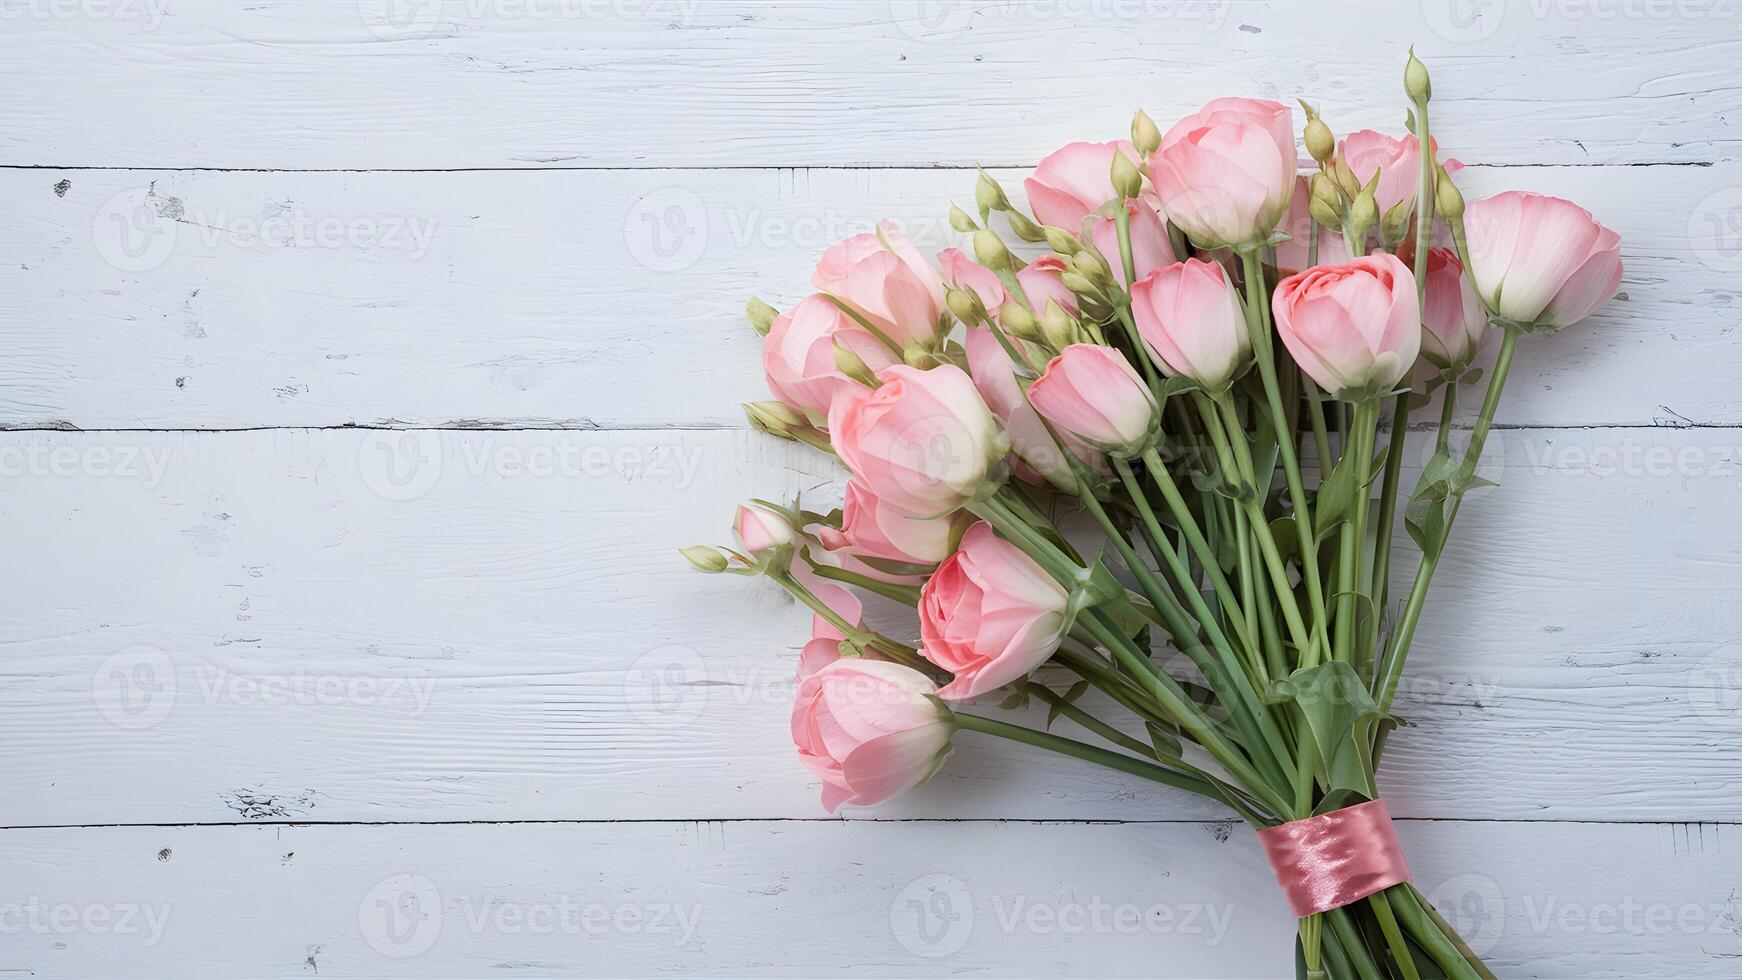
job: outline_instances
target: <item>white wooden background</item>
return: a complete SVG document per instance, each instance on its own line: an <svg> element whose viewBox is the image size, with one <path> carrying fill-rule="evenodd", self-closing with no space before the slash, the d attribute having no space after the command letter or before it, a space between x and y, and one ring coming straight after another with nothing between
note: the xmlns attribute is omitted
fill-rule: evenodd
<svg viewBox="0 0 1742 980"><path fill-rule="evenodd" d="M1489 457L1502 485L1467 509L1418 642L1383 780L1420 882L1503 977L1734 977L1742 973L1742 392L1742 291L1742 18L1731 3L1637 0L1404 0L1330 4L1111 0L750 3L649 0L0 0L0 424L0 864L0 977L394 977L740 975L1282 977L1290 924L1250 834L1185 796L969 737L934 784L892 805L827 819L785 739L790 676L808 617L767 586L688 573L673 546L724 539L734 501L832 487L828 464L744 429L736 403L762 395L755 340L738 315L747 293L793 302L821 246L890 215L932 249L952 242L940 217L986 163L1015 191L1023 168L1068 139L1118 137L1137 104L1164 122L1221 93L1311 99L1337 129L1402 126L1399 73L1410 42L1434 71L1436 129L1472 196L1513 186L1580 200L1623 235L1627 273L1620 298L1591 321L1524 349Z"/></svg>

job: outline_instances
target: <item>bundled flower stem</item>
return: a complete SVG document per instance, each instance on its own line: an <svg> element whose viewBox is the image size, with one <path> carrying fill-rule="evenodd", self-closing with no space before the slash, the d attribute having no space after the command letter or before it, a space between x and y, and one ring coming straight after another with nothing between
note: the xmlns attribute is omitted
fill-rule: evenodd
<svg viewBox="0 0 1742 980"><path fill-rule="evenodd" d="M1411 130L1400 139L1367 130L1338 140L1310 105L1303 140L1316 169L1299 176L1292 112L1278 103L1224 97L1163 131L1139 111L1128 142L1072 143L1046 158L1025 183L1031 217L983 172L975 196L979 218L952 207L951 223L971 244L928 261L888 222L828 249L812 281L818 291L784 313L751 301L773 400L745 406L755 428L835 454L850 472L842 507L825 514L758 500L739 509L736 549L684 548L697 569L769 577L816 613L801 661L792 735L829 808L876 803L928 780L961 730L1022 742L1219 801L1256 828L1299 921L1298 975L1355 980L1493 977L1408 880L1374 777L1428 589L1488 438L1519 340L1580 321L1616 292L1621 274L1617 236L1569 201L1509 192L1465 205L1430 134L1428 72L1411 54L1405 75ZM1413 491L1401 483L1411 413L1437 391L1443 402L1434 444ZM917 644L867 628L858 592L916 610ZM1081 729L1088 742L986 715L984 705L1018 708L1034 700ZM1399 608L1389 592L1398 517L1416 548L1413 581ZM1450 450L1459 391L1483 391L1466 450ZM1498 357L1486 374L1471 365L1491 329L1500 330ZM1020 245L994 230L996 214Z"/></svg>

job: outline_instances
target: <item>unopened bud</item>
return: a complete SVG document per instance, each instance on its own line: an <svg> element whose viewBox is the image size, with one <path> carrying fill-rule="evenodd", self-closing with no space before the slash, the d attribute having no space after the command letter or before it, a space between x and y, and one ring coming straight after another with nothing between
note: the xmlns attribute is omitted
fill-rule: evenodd
<svg viewBox="0 0 1742 980"><path fill-rule="evenodd" d="M1310 156L1322 166L1331 159L1335 151L1335 138L1329 126L1315 114L1307 123L1304 130L1304 144Z"/></svg>
<svg viewBox="0 0 1742 980"><path fill-rule="evenodd" d="M691 546L678 549L683 556L694 568L707 573L720 573L726 571L728 564L727 558L716 549L708 546Z"/></svg>
<svg viewBox="0 0 1742 980"><path fill-rule="evenodd" d="M1124 199L1135 198L1141 193L1142 177L1135 164L1124 152L1116 151L1113 156L1110 172L1112 184L1117 193Z"/></svg>
<svg viewBox="0 0 1742 980"><path fill-rule="evenodd" d="M959 233L968 234L978 229L978 224L965 212L952 203L948 217L950 226Z"/></svg>
<svg viewBox="0 0 1742 980"><path fill-rule="evenodd" d="M1007 212L1007 218L1013 232L1025 242L1036 243L1045 240L1045 233L1042 227L1029 219L1019 211L1012 209Z"/></svg>
<svg viewBox="0 0 1742 980"><path fill-rule="evenodd" d="M1075 236L1061 228L1046 225L1043 229L1047 244L1056 253L1066 256L1071 256L1082 250L1082 246Z"/></svg>
<svg viewBox="0 0 1742 980"><path fill-rule="evenodd" d="M834 347L834 357L836 369L840 374L869 387L878 387L878 382L874 373L860 357L848 348L837 342Z"/></svg>
<svg viewBox="0 0 1742 980"><path fill-rule="evenodd" d="M1334 179L1336 186L1341 192L1344 198L1351 200L1358 195L1361 189L1361 184L1345 161L1339 158L1330 170L1331 175Z"/></svg>
<svg viewBox="0 0 1742 980"><path fill-rule="evenodd" d="M949 289L946 293L946 303L954 316L963 323L971 326L977 324L981 317L977 307L977 302L974 295L965 290L959 289Z"/></svg>
<svg viewBox="0 0 1742 980"><path fill-rule="evenodd" d="M1400 243L1408 233L1410 220L1414 212L1415 200L1405 198L1384 214L1381 223L1381 233L1384 241L1390 243Z"/></svg>
<svg viewBox="0 0 1742 980"><path fill-rule="evenodd" d="M1145 159L1149 158L1159 146L1161 139L1161 133L1152 118L1140 108L1134 115L1131 127L1132 142L1140 155Z"/></svg>
<svg viewBox="0 0 1742 980"><path fill-rule="evenodd" d="M1323 226L1336 227L1341 224L1341 198L1331 177L1322 173L1313 176L1310 185L1309 211L1315 221Z"/></svg>
<svg viewBox="0 0 1742 980"><path fill-rule="evenodd" d="M1085 249L1072 256L1070 261L1072 268L1080 274L1096 282L1110 281L1111 275L1111 268L1098 256L1092 251Z"/></svg>
<svg viewBox="0 0 1742 980"><path fill-rule="evenodd" d="M1059 305L1056 300L1048 299L1041 317L1042 336L1050 346L1058 351L1075 343L1080 333L1077 321Z"/></svg>
<svg viewBox="0 0 1742 980"><path fill-rule="evenodd" d="M1008 200L1000 185L985 171L981 169L976 187L976 202L983 215L992 211L1003 211L1011 209Z"/></svg>
<svg viewBox="0 0 1742 980"><path fill-rule="evenodd" d="M1350 206L1349 223L1355 239L1350 242L1351 249L1358 254L1365 251L1361 246L1366 232L1380 219L1375 197L1380 171L1376 170L1373 179L1361 189Z"/></svg>
<svg viewBox="0 0 1742 980"><path fill-rule="evenodd" d="M1427 69L1419 60L1411 47L1404 77L1404 84L1406 93L1412 102L1419 104L1425 103L1431 99L1431 83Z"/></svg>
<svg viewBox="0 0 1742 980"><path fill-rule="evenodd" d="M1465 204L1464 199L1446 170L1442 166L1438 173L1435 191L1435 209L1442 220L1450 226L1462 218Z"/></svg>
<svg viewBox="0 0 1742 980"><path fill-rule="evenodd" d="M903 350L903 361L909 366L927 369L936 364L937 359L933 352L921 344L914 342Z"/></svg>
<svg viewBox="0 0 1742 980"><path fill-rule="evenodd" d="M989 230L981 229L973 233L973 246L977 260L983 265L995 271L1009 268L1011 259L1007 248L997 234Z"/></svg>
<svg viewBox="0 0 1742 980"><path fill-rule="evenodd" d="M1004 304L999 313L999 323L1008 333L1019 338L1033 340L1041 338L1040 325L1033 315L1016 300L1010 299Z"/></svg>
<svg viewBox="0 0 1742 980"><path fill-rule="evenodd" d="M1060 281L1066 288L1079 295L1087 294L1092 295L1098 295L1100 291L1094 282L1079 273L1071 270L1060 274Z"/></svg>
<svg viewBox="0 0 1742 980"><path fill-rule="evenodd" d="M748 302L746 308L746 315L754 331L760 336L766 336L769 332L774 321L779 315L779 311L757 298L753 296Z"/></svg>
<svg viewBox="0 0 1742 980"><path fill-rule="evenodd" d="M752 428L787 439L794 438L793 431L808 426L804 417L790 406L778 401L763 401L759 402L744 403L742 407Z"/></svg>

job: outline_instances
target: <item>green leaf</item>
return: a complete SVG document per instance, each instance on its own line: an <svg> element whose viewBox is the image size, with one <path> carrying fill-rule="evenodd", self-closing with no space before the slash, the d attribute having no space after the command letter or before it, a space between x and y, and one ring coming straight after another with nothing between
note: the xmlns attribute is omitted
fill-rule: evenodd
<svg viewBox="0 0 1742 980"><path fill-rule="evenodd" d="M1295 703L1315 743L1328 788L1354 790L1370 797L1374 794L1370 750L1374 723L1384 716L1358 674L1348 663L1333 661L1297 670L1287 677L1272 682L1265 699L1273 703Z"/></svg>
<svg viewBox="0 0 1742 980"><path fill-rule="evenodd" d="M1161 399L1165 399L1180 394L1204 390L1200 384L1191 378L1182 375L1165 379L1161 385L1158 394Z"/></svg>
<svg viewBox="0 0 1742 980"><path fill-rule="evenodd" d="M1165 729L1153 722L1146 723L1152 745L1155 747L1158 755L1175 758L1181 757L1183 750L1181 743L1177 737Z"/></svg>
<svg viewBox="0 0 1742 980"><path fill-rule="evenodd" d="M1383 469L1387 447L1381 448L1371 462L1367 474L1367 483L1359 486L1354 457L1346 451L1330 475L1321 482L1315 497L1313 515L1315 532L1322 539L1331 528L1341 523L1351 510L1358 493L1366 493L1372 481Z"/></svg>

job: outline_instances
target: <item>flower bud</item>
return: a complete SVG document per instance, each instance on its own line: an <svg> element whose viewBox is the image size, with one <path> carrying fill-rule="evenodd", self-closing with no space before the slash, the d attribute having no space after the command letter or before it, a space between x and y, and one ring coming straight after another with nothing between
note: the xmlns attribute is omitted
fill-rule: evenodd
<svg viewBox="0 0 1742 980"><path fill-rule="evenodd" d="M981 229L973 233L973 244L976 257L981 264L995 271L1010 268L1011 257L1007 248L997 234L989 230Z"/></svg>
<svg viewBox="0 0 1742 980"><path fill-rule="evenodd" d="M1013 232L1025 242L1036 243L1045 240L1045 233L1041 227L1016 210L1012 209L1007 212L1007 218Z"/></svg>
<svg viewBox="0 0 1742 980"><path fill-rule="evenodd" d="M983 214L993 211L1010 211L1010 204L1000 185L982 168L979 173L976 189L976 202Z"/></svg>
<svg viewBox="0 0 1742 980"><path fill-rule="evenodd" d="M971 326L977 324L980 319L980 312L976 308L976 297L968 291L963 289L950 289L946 295L946 302L953 315L960 321Z"/></svg>
<svg viewBox="0 0 1742 980"><path fill-rule="evenodd" d="M999 312L998 319L999 323L1008 333L1021 339L1036 340L1042 339L1040 324L1032 314L1016 300L1012 299L1006 302Z"/></svg>
<svg viewBox="0 0 1742 980"><path fill-rule="evenodd" d="M1082 250L1082 246L1076 237L1063 229L1050 225L1043 228L1044 235L1049 247L1055 252L1064 256L1072 256Z"/></svg>
<svg viewBox="0 0 1742 980"><path fill-rule="evenodd" d="M1465 203L1464 199L1445 169L1441 166L1438 173L1435 192L1434 204L1439 217L1448 225L1455 225L1463 216Z"/></svg>
<svg viewBox="0 0 1742 980"><path fill-rule="evenodd" d="M1410 220L1414 212L1414 199L1409 199L1398 203L1385 213L1381 221L1381 232L1383 240L1388 243L1400 243L1408 233Z"/></svg>
<svg viewBox="0 0 1742 980"><path fill-rule="evenodd" d="M774 435L789 439L793 438L792 431L807 427L808 423L804 417L790 406L778 401L746 402L743 406L748 420L753 428Z"/></svg>
<svg viewBox="0 0 1742 980"><path fill-rule="evenodd" d="M1067 289L1076 294L1100 295L1100 291L1094 282L1078 273L1073 271L1060 274L1060 281Z"/></svg>
<svg viewBox="0 0 1742 980"><path fill-rule="evenodd" d="M728 566L728 559L716 549L711 547L698 545L678 549L685 559L696 569L710 574L725 572Z"/></svg>
<svg viewBox="0 0 1742 980"><path fill-rule="evenodd" d="M1038 412L1054 425L1115 456L1127 457L1139 454L1152 443L1158 422L1158 405L1152 393L1119 350L1096 344L1066 345L1029 389L1030 402Z"/></svg>
<svg viewBox="0 0 1742 980"><path fill-rule="evenodd" d="M955 231L965 234L971 233L978 229L978 225L968 214L952 203L948 217L949 224Z"/></svg>
<svg viewBox="0 0 1742 980"><path fill-rule="evenodd" d="M1322 173L1312 176L1309 209L1312 218L1322 226L1340 229L1342 201L1331 176Z"/></svg>
<svg viewBox="0 0 1742 980"><path fill-rule="evenodd" d="M1123 153L1113 153L1110 172L1113 186L1122 199L1136 198L1142 191L1142 176L1133 161Z"/></svg>
<svg viewBox="0 0 1742 980"><path fill-rule="evenodd" d="M790 516L777 509L758 502L753 501L739 506L733 523L734 532L744 550L753 555L775 548L794 544L800 538Z"/></svg>
<svg viewBox="0 0 1742 980"><path fill-rule="evenodd" d="M1356 176L1345 160L1338 158L1329 172L1333 178L1337 188L1345 199L1352 200L1361 190L1361 182Z"/></svg>
<svg viewBox="0 0 1742 980"><path fill-rule="evenodd" d="M748 302L746 308L747 317L754 331L760 336L766 336L771 328L774 321L779 316L779 311L757 298L753 296Z"/></svg>
<svg viewBox="0 0 1742 980"><path fill-rule="evenodd" d="M1072 256L1070 262L1071 267L1080 274L1096 282L1111 282L1111 269L1103 259L1091 251L1083 250Z"/></svg>
<svg viewBox="0 0 1742 980"><path fill-rule="evenodd" d="M1161 141L1161 133L1152 118L1144 111L1140 109L1135 112L1131 126L1132 143L1142 158L1146 159L1158 149Z"/></svg>
<svg viewBox="0 0 1742 980"><path fill-rule="evenodd" d="M1405 73L1404 82L1406 93L1412 102L1420 104L1431 100L1431 84L1428 72L1411 47Z"/></svg>
<svg viewBox="0 0 1742 980"><path fill-rule="evenodd" d="M1040 319L1043 338L1051 346L1056 349L1062 349L1077 342L1081 332L1079 323L1054 300L1048 298Z"/></svg>
<svg viewBox="0 0 1742 980"><path fill-rule="evenodd" d="M1380 219L1375 197L1380 174L1376 172L1372 180L1358 192L1350 207L1349 224L1353 235L1352 250L1356 252L1365 251L1360 246L1366 233Z"/></svg>
<svg viewBox="0 0 1742 980"><path fill-rule="evenodd" d="M861 384L871 387L876 387L877 381L874 373L861 357L845 346L838 343L834 346L834 360L837 372Z"/></svg>

